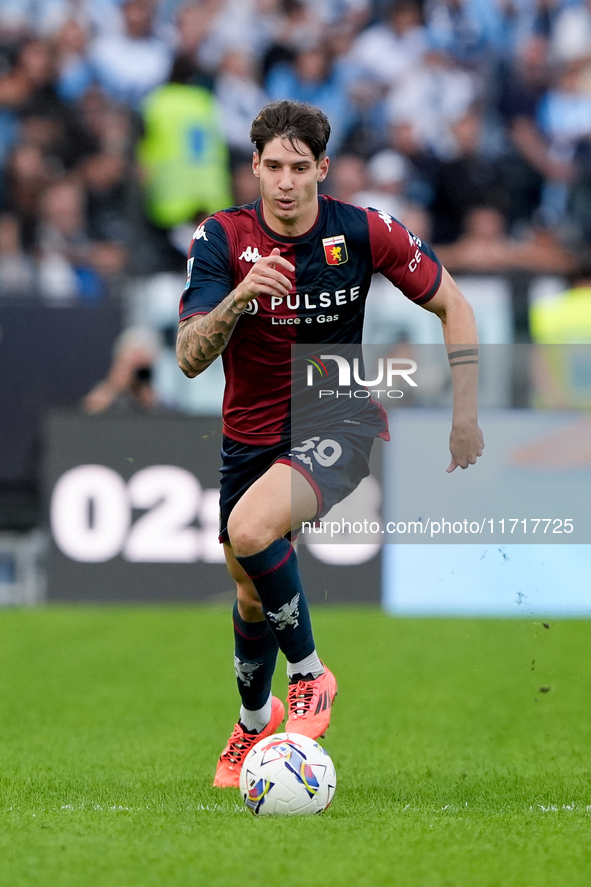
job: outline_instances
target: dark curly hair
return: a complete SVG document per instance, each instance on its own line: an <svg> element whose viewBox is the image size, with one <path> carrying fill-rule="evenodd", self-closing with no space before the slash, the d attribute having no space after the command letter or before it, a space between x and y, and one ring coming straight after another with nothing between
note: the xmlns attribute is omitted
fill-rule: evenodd
<svg viewBox="0 0 591 887"><path fill-rule="evenodd" d="M301 142L308 146L317 162L325 153L331 130L330 124L325 114L317 108L309 104L295 101L282 100L266 105L254 120L250 132L250 138L260 156L263 152L265 145L276 137L288 139L295 151L297 142Z"/></svg>

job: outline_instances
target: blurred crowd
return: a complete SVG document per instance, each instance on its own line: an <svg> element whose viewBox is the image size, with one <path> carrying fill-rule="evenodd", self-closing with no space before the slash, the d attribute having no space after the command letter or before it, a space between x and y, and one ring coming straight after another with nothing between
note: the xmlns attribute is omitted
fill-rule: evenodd
<svg viewBox="0 0 591 887"><path fill-rule="evenodd" d="M308 101L322 108L332 121L331 168L325 191L335 196L388 211L436 246L445 264L454 272L522 269L567 274L591 239L591 0L193 0L0 0L0 294L32 293L56 303L103 298L129 276L181 271L194 222L223 206L248 202L259 193L250 169L249 125L264 102L282 97Z"/></svg>
<svg viewBox="0 0 591 887"><path fill-rule="evenodd" d="M322 188L332 196L391 213L433 246L473 304L482 343L591 343L591 0L0 0L0 370L10 379L0 400L0 527L32 526L37 519L40 418L48 408L78 406L88 413L161 411L219 413L224 382L220 360L195 381L178 371L174 350L179 298L186 275L186 254L195 225L218 208L250 202L260 193L251 169L250 123L266 102L281 98L304 100L323 108L332 122L331 171ZM552 361L535 360L530 384L528 364L516 355L507 372L483 373L485 406L533 404L554 406L591 405L591 360L586 351L551 352ZM377 275L366 311L366 341L404 349L441 339L439 320L392 294L392 286ZM437 402L448 375L438 371L426 396Z"/></svg>

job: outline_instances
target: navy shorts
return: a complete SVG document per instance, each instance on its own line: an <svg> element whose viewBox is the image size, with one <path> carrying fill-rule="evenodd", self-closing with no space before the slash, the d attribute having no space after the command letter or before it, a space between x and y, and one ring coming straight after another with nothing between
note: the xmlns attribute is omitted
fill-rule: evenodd
<svg viewBox="0 0 591 887"><path fill-rule="evenodd" d="M284 442L271 446L258 446L241 443L223 436L220 501L220 542L228 542L227 524L232 509L249 487L264 474L276 462L288 464L305 476L315 491L318 503L316 519L323 517L335 505L355 490L363 478L369 475L369 459L375 436L388 436L385 428L365 427L343 430L338 428L305 437L290 444Z"/></svg>

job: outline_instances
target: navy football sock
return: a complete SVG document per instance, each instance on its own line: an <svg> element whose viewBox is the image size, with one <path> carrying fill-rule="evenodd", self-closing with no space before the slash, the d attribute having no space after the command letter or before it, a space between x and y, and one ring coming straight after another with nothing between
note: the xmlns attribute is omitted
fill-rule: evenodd
<svg viewBox="0 0 591 887"><path fill-rule="evenodd" d="M271 690L271 685L277 658L278 644L266 621L254 622L246 622L239 614L237 601L233 607L234 644L234 664L240 697L245 708L254 711L260 709L267 703Z"/></svg>
<svg viewBox="0 0 591 887"><path fill-rule="evenodd" d="M268 548L257 554L245 557L236 558L252 581L260 598L266 618L280 648L289 662L297 662L312 654L315 648L309 611L300 578L296 554L290 542L283 538L273 542Z"/></svg>

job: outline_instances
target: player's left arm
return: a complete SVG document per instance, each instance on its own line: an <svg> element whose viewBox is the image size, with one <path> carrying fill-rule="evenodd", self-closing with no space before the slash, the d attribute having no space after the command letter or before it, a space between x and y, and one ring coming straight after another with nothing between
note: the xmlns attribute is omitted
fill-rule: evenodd
<svg viewBox="0 0 591 887"><path fill-rule="evenodd" d="M453 387L453 413L450 440L451 462L446 471L450 472L459 466L464 469L475 462L482 453L484 445L482 433L478 425L477 402L478 370L478 342L476 325L472 308L449 273L442 267L441 282L436 294L422 306L437 315L441 321L451 370Z"/></svg>
<svg viewBox="0 0 591 887"><path fill-rule="evenodd" d="M453 279L441 264L431 248L390 215L371 209L366 209L373 269L382 273L412 301L437 315L441 320L451 368L453 385L453 415L450 439L451 461L446 471L451 472L458 466L466 468L483 453L483 437L477 422L478 351L476 325L472 309Z"/></svg>

